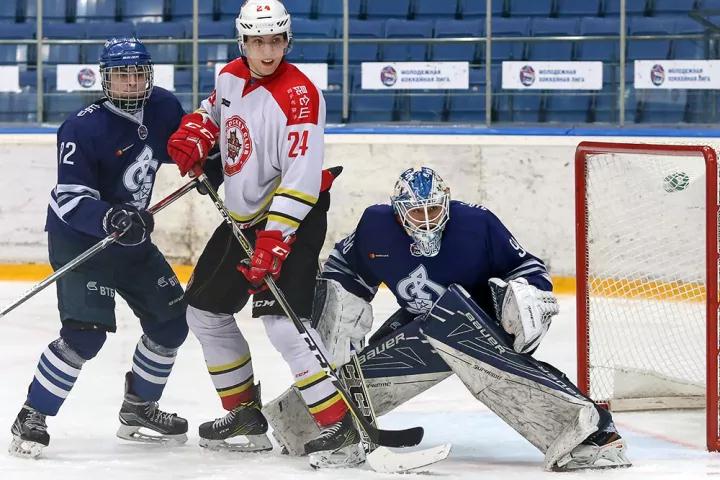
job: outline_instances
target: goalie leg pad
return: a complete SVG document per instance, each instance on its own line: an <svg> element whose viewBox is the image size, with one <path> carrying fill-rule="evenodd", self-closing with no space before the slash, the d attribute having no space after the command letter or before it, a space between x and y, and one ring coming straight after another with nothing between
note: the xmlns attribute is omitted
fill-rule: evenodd
<svg viewBox="0 0 720 480"><path fill-rule="evenodd" d="M588 399L557 370L534 359L529 355L516 353L513 348L512 337L508 334L472 300L467 292L459 286L451 285L444 295L438 300L428 316L422 331L439 354L478 400L483 403L537 448L546 455L545 468L551 467L598 428L599 416L594 403Z"/></svg>

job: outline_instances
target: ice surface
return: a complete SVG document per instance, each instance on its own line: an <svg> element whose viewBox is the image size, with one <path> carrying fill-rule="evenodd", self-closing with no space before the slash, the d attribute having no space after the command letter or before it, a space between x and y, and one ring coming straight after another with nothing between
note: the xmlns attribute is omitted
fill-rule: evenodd
<svg viewBox="0 0 720 480"><path fill-rule="evenodd" d="M168 448L123 442L114 436L123 388L123 374L129 367L133 351L140 334L139 324L123 301L118 302L118 333L111 335L98 357L86 364L76 386L57 417L48 419L51 444L39 460L16 459L0 451L0 480L169 479L237 480L322 479L360 480L400 477L366 470L313 471L304 459L283 457L277 449L267 454L239 454L206 452L197 446L197 427L201 422L224 414L205 368L198 342L191 336L182 348L160 405L163 409L180 413L190 421L189 443L180 447ZM720 455L704 452L703 413L624 413L616 415L618 425L629 446L629 456L636 466L626 470L563 474L542 472L542 455L474 399L454 376L379 420L383 427L425 426L424 447L451 441L454 449L448 459L428 469L430 476L446 479L500 479L507 480L555 478L559 480L703 478L720 475ZM5 446L10 440L9 428L24 399L37 359L47 343L57 337L58 326L55 293L52 286L0 320L0 427L5 428ZM244 315L238 315L240 327L251 345L256 379L262 382L265 401L281 393L292 382L289 370L266 338L261 323ZM574 297L560 298L561 311L536 356L559 367L575 379L575 334ZM31 285L22 283L0 283L0 305L7 305ZM381 290L374 304L378 323L396 308L388 291Z"/></svg>

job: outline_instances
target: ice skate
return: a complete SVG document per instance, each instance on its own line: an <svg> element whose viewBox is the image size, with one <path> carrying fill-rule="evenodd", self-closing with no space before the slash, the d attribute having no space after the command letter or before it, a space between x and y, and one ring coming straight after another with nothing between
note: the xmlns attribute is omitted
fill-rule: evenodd
<svg viewBox="0 0 720 480"><path fill-rule="evenodd" d="M557 466L552 470L559 471L567 471L589 469L620 468L633 466L625 454L626 448L625 442L617 432L613 431L601 431L592 435L582 443L576 447L567 455L557 462Z"/></svg>
<svg viewBox="0 0 720 480"><path fill-rule="evenodd" d="M344 468L351 467L361 464L365 461L365 452L361 442L360 436L353 422L352 416L349 412L340 420L324 428L318 436L305 444L305 452L309 457L309 462L312 468Z"/></svg>
<svg viewBox="0 0 720 480"><path fill-rule="evenodd" d="M252 400L242 403L229 412L223 417L201 424L199 428L199 446L213 450L224 450L238 452L259 452L272 450L273 446L267 435L268 423L260 409L260 388L258 384L254 388L255 392Z"/></svg>
<svg viewBox="0 0 720 480"><path fill-rule="evenodd" d="M11 455L19 457L30 458L37 458L41 453L43 448L49 445L50 436L47 432L46 416L31 407L24 405L18 414L11 428L13 438L8 450Z"/></svg>
<svg viewBox="0 0 720 480"><path fill-rule="evenodd" d="M121 425L116 433L118 437L126 440L145 443L163 443L181 444L187 442L188 421L174 413L168 413L159 409L157 402L145 401L130 392L129 386L131 375L129 371L126 375L126 391L124 399L119 415Z"/></svg>

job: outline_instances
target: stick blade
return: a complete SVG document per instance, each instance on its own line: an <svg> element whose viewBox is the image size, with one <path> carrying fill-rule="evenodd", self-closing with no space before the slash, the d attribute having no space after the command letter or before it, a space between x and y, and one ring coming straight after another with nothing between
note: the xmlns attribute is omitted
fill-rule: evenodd
<svg viewBox="0 0 720 480"><path fill-rule="evenodd" d="M422 440L424 435L424 431L423 427L413 427L402 430L378 430L378 437L374 443L387 447L399 448L417 446Z"/></svg>
<svg viewBox="0 0 720 480"><path fill-rule="evenodd" d="M383 447L379 447L369 454L366 459L368 464L372 470L381 473L402 473L414 470L428 466L443 460L448 457L451 449L451 444L445 444L422 450L406 452L395 452Z"/></svg>

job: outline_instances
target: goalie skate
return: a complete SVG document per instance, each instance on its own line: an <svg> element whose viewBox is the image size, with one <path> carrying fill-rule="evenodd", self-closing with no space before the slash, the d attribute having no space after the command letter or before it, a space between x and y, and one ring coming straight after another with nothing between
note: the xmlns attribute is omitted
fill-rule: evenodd
<svg viewBox="0 0 720 480"><path fill-rule="evenodd" d="M625 454L626 447L623 439L615 432L599 432L594 435L571 451L570 453L558 461L554 471L568 471L592 469L623 468L633 466Z"/></svg>
<svg viewBox="0 0 720 480"><path fill-rule="evenodd" d="M251 401L240 404L223 417L201 424L199 428L199 446L213 450L222 450L236 452L259 452L272 450L273 446L267 435L268 427L267 421L260 409L260 388L258 384L255 388L255 396Z"/></svg>
<svg viewBox="0 0 720 480"><path fill-rule="evenodd" d="M45 420L46 416L28 406L23 406L11 428L11 432L13 436L8 450L11 455L24 458L37 458L41 453L43 448L49 445L50 436L47 432L47 428Z"/></svg>

